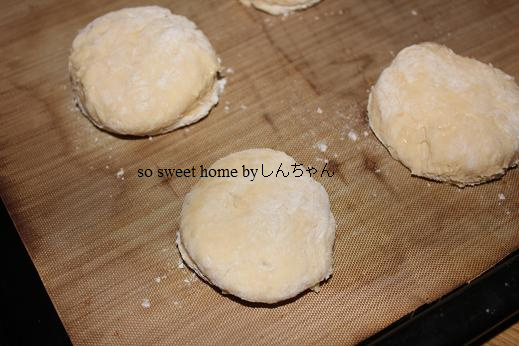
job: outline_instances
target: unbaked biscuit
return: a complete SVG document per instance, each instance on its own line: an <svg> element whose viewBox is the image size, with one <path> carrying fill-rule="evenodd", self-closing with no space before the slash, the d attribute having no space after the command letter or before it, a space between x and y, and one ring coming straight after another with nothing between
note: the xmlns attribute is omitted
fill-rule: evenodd
<svg viewBox="0 0 519 346"><path fill-rule="evenodd" d="M424 43L405 48L396 57L389 67L384 70L370 93L368 105L369 122L372 129L394 158L400 161L411 170L412 174L461 186L478 184L502 176L507 168L515 166L519 161L519 88L512 77L498 69L475 60L459 56L444 46L432 43Z"/></svg>
<svg viewBox="0 0 519 346"><path fill-rule="evenodd" d="M237 169L238 177L218 178L201 178L184 200L177 243L185 263L204 279L228 293L252 302L274 303L293 297L309 288L318 289L321 281L327 279L332 274L332 253L336 226L325 189L305 172L300 178L291 173L288 177L275 176L280 164L285 173L292 172L295 161L284 153L268 149L252 149L229 155L213 164L210 169ZM258 169L255 178L243 176L243 165L248 169Z"/></svg>
<svg viewBox="0 0 519 346"><path fill-rule="evenodd" d="M81 30L73 42L69 63L69 70L77 102L83 114L99 127L118 134L137 135L148 135L164 133L196 121L207 115L212 106L218 102L218 98L223 89L224 81L217 78L220 67L219 61L210 43L201 31L193 23L183 16L174 15L167 9L156 6L128 8L106 14L96 19Z"/></svg>
<svg viewBox="0 0 519 346"><path fill-rule="evenodd" d="M317 4L321 0L240 0L242 4L248 6L252 6L258 9L273 15L286 15L297 10L302 10Z"/></svg>

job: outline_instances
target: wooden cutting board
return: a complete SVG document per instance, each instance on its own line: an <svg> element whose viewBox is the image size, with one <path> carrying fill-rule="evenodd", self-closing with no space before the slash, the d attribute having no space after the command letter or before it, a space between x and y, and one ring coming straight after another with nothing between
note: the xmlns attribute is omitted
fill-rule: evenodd
<svg viewBox="0 0 519 346"><path fill-rule="evenodd" d="M20 235L73 342L80 345L207 344L349 344L360 341L423 304L436 299L480 274L519 246L519 169L510 170L503 179L466 190L410 176L409 171L391 158L367 127L366 112L368 89L399 50L415 42L434 41L448 45L458 53L491 63L519 79L518 1L352 1L326 0L311 9L285 18L273 17L240 5L238 1L153 1L193 20L205 32L222 59L228 83L219 105L201 122L160 137L137 139L110 135L95 128L75 109L66 70L71 42L79 30L96 17L114 9L145 4L140 1L38 1L3 0L0 6L0 192ZM179 268L179 257L174 242L183 197L197 181L192 178L139 178L136 170L207 165L230 153L252 147L267 147L287 152L301 163L321 168L327 159L336 176L318 179L328 191L338 227L334 258L335 273L318 294L310 292L284 304L272 306L248 304L226 296L199 280L187 268Z"/></svg>

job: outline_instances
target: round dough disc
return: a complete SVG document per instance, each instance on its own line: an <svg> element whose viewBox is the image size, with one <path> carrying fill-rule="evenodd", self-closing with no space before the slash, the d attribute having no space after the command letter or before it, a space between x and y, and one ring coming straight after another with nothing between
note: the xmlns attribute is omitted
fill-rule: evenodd
<svg viewBox="0 0 519 346"><path fill-rule="evenodd" d="M218 96L222 92L224 81L217 81L219 61L210 43L201 31L193 23L183 16L174 15L167 9L156 6L128 8L106 14L96 19L81 30L73 42L69 63L69 69L77 103L84 114L99 127L115 133L133 135L148 135L164 133L196 121L207 115L212 106L218 102Z"/></svg>
<svg viewBox="0 0 519 346"><path fill-rule="evenodd" d="M497 69L473 59L459 56L444 46L432 43L425 43L404 48L382 73L370 94L368 105L369 122L373 131L395 159L399 160L411 170L412 174L461 186L478 184L502 176L507 168L517 165L519 158L519 88L512 77Z"/></svg>
<svg viewBox="0 0 519 346"><path fill-rule="evenodd" d="M293 297L309 288L318 289L321 281L327 279L332 274L332 253L335 234L335 221L330 209L328 196L324 188L306 173L300 177L296 177L291 173L288 177L274 176L281 163L284 172L292 172L295 161L284 153L267 149L252 149L232 154L219 160L211 166L212 170L237 168L237 177L221 178L201 178L184 200L177 243L184 261L203 278L224 291L251 302L275 303ZM242 169L243 164L248 169L259 169L253 181L251 176L243 178ZM272 177L263 178L261 171L262 164L265 175L273 171Z"/></svg>
<svg viewBox="0 0 519 346"><path fill-rule="evenodd" d="M273 15L286 15L294 11L299 10L305 9L316 4L322 0L240 0L242 4L248 6L252 6L258 9Z"/></svg>

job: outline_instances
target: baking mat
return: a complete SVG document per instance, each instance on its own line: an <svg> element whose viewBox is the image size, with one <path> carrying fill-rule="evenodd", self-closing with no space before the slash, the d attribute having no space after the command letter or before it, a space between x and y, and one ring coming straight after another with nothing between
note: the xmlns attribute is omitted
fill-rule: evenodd
<svg viewBox="0 0 519 346"><path fill-rule="evenodd" d="M462 55L474 56L519 78L518 3L511 1L353 1L325 0L317 6L288 17L272 17L231 1L155 1L176 13L188 16L205 32L222 59L228 83L219 105L201 122L163 136L140 139L114 136L96 129L74 108L66 71L70 44L80 28L107 11L146 3L138 1L41 1L34 3L26 1L2 1L0 15L0 168L0 191L20 235L73 342L78 345L153 344L277 344L350 344L360 341L423 304L432 301L482 273L519 246L519 170L510 170L503 179L473 188L460 189L410 176L409 171L390 157L368 128L365 109L368 89L400 48L426 40L444 43ZM196 278L188 269L181 267L174 242L182 200L197 180L190 178L138 178L138 169L181 168L210 164L229 153L253 147L268 147L286 152L301 163L322 168L325 162L337 173L331 178L317 178L328 191L337 226L333 276L318 294L309 292L285 304L271 306L247 304L225 296Z"/></svg>

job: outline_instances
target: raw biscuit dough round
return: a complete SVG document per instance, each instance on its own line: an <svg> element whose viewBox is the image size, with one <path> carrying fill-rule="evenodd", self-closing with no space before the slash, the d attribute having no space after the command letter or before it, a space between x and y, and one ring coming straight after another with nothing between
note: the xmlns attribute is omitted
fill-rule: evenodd
<svg viewBox="0 0 519 346"><path fill-rule="evenodd" d="M99 127L115 133L133 135L148 135L164 133L197 121L207 115L209 111L218 101L219 94L223 91L224 81L217 78L220 63L209 41L193 22L182 16L174 15L167 9L155 6L122 9L99 17L82 29L74 40L69 61L69 69L76 100L83 114Z"/></svg>
<svg viewBox="0 0 519 346"><path fill-rule="evenodd" d="M502 176L507 168L517 165L519 158L519 89L513 78L498 69L475 60L457 55L447 47L432 43L424 43L404 48L382 73L369 95L368 110L370 127L396 160L400 160L415 175L451 183L461 187L481 183Z"/></svg>
<svg viewBox="0 0 519 346"><path fill-rule="evenodd" d="M238 177L222 178L201 178L185 199L182 207L180 229L177 235L177 243L183 259L199 276L228 293L252 302L274 303L293 297L309 288L318 289L321 281L327 279L332 274L332 253L335 236L335 221L330 209L328 196L324 188L306 173L299 178L291 174L287 177L274 177L281 163L285 172L292 171L295 161L285 153L268 149L250 149L229 155L212 164L211 169L237 169ZM253 181L242 174L242 166L259 170ZM272 176L265 178L260 174L262 163L265 175L273 171Z"/></svg>
<svg viewBox="0 0 519 346"><path fill-rule="evenodd" d="M312 6L316 4L322 0L240 0L242 4L243 4L249 7L252 6L258 9L273 15L286 15L297 10L302 10Z"/></svg>

